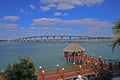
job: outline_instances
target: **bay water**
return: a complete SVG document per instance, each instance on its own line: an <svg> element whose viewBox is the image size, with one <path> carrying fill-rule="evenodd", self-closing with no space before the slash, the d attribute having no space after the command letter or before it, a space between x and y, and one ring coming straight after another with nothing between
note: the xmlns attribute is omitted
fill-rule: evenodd
<svg viewBox="0 0 120 80"><path fill-rule="evenodd" d="M6 68L7 65L18 61L18 57L21 56L28 56L32 58L34 63L35 63L36 67L37 70L39 67L40 66L44 67L42 68L47 68L56 67L57 64L61 66L66 66L70 64L68 62L64 60L63 51L64 48L70 44L72 43L70 42L58 42L52 43L53 42L49 43L0 43L0 71L1 71ZM98 42L100 43L94 42L90 43L84 42L74 42L85 48L85 52L86 52L90 55L95 54L93 55L97 57L100 56L105 59L110 59L108 58L116 59L120 59L120 47L116 47L115 50L114 54L112 53L112 49L111 45L106 42Z"/></svg>

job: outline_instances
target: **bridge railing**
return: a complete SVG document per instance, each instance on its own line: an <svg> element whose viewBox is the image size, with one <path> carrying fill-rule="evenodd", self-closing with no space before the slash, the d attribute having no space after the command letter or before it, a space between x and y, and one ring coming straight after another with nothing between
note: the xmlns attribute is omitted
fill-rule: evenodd
<svg viewBox="0 0 120 80"><path fill-rule="evenodd" d="M44 69L44 74L46 75L50 75L57 74L56 68L47 68L49 69Z"/></svg>
<svg viewBox="0 0 120 80"><path fill-rule="evenodd" d="M120 64L120 60L119 59L111 60L113 59L106 60L108 59L103 59L103 64L109 65L111 63L113 65L119 65Z"/></svg>

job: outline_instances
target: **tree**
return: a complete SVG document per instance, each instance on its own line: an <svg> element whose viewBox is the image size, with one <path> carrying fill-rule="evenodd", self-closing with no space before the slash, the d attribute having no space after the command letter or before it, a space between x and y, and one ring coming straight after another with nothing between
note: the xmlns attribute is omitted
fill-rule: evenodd
<svg viewBox="0 0 120 80"><path fill-rule="evenodd" d="M112 72L106 71L107 70L103 70L99 72L97 77L94 79L92 80L111 80L112 76Z"/></svg>
<svg viewBox="0 0 120 80"><path fill-rule="evenodd" d="M19 58L19 62L17 62L13 64L9 64L6 69L5 71L6 73L5 78L6 76L6 80L37 80L37 76L35 75L35 71L36 71L34 63L33 63L31 58L30 57L20 56Z"/></svg>
<svg viewBox="0 0 120 80"><path fill-rule="evenodd" d="M117 45L120 46L120 19L118 19L115 23L113 27L113 31L115 35L115 39L113 40L112 49L113 47L113 51L114 53L114 49Z"/></svg>

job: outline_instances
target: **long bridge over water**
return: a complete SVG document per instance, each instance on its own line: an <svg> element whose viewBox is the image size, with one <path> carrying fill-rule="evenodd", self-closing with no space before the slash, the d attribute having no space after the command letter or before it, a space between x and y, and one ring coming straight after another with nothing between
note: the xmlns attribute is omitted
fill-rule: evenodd
<svg viewBox="0 0 120 80"><path fill-rule="evenodd" d="M114 38L115 37L111 37L99 36L30 36L32 37L27 37L14 39L12 40L8 40L8 42L48 42L53 41L51 42L61 41L59 42L68 41L84 41L89 42L96 41L97 42L102 41L111 42Z"/></svg>

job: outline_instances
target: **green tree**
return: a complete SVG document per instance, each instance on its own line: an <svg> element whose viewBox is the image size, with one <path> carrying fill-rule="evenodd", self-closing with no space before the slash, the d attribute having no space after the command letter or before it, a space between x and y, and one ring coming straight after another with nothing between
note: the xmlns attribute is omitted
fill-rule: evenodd
<svg viewBox="0 0 120 80"><path fill-rule="evenodd" d="M94 79L92 80L111 80L112 78L112 73L108 71L104 70L103 70L99 72L97 77Z"/></svg>
<svg viewBox="0 0 120 80"><path fill-rule="evenodd" d="M30 57L20 56L19 58L19 62L17 62L13 64L9 64L6 69L6 71L5 69L6 74L5 78L6 76L6 80L37 80L37 76L35 75L35 71L36 71L34 63L33 63L31 58Z"/></svg>
<svg viewBox="0 0 120 80"><path fill-rule="evenodd" d="M113 50L114 53L114 49L117 45L120 46L120 19L118 19L115 23L113 27L112 26L113 30L113 31L115 35L115 40L114 38L112 46Z"/></svg>

